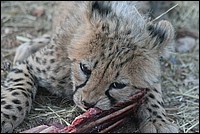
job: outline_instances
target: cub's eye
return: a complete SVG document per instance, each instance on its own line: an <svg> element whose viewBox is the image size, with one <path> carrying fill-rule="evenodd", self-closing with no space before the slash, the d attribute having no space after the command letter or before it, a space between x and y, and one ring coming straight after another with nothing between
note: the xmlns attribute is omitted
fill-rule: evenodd
<svg viewBox="0 0 200 134"><path fill-rule="evenodd" d="M85 64L80 63L80 67L84 74L88 76L89 75L91 74L91 70L88 69Z"/></svg>
<svg viewBox="0 0 200 134"><path fill-rule="evenodd" d="M112 87L110 88L120 89L124 88L126 85L122 83L119 83L115 82L110 85Z"/></svg>

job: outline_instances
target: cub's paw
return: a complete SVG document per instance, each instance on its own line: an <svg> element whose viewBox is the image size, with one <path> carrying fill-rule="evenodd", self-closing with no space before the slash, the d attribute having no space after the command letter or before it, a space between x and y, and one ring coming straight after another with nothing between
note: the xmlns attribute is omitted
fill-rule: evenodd
<svg viewBox="0 0 200 134"><path fill-rule="evenodd" d="M154 120L150 120L144 123L141 123L140 126L140 132L143 133L178 133L178 127L174 124L170 122L167 120L162 120L152 119Z"/></svg>

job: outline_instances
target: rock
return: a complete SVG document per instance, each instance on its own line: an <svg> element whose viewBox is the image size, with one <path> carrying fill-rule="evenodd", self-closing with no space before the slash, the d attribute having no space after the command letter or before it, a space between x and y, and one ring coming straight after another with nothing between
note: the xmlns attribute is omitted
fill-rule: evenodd
<svg viewBox="0 0 200 134"><path fill-rule="evenodd" d="M177 52L183 53L191 51L195 46L196 44L196 42L194 38L188 36L184 36L186 37L180 38L178 39L175 45L175 48Z"/></svg>
<svg viewBox="0 0 200 134"><path fill-rule="evenodd" d="M36 8L32 11L32 15L38 17L42 16L45 12L45 11L44 7L41 6Z"/></svg>

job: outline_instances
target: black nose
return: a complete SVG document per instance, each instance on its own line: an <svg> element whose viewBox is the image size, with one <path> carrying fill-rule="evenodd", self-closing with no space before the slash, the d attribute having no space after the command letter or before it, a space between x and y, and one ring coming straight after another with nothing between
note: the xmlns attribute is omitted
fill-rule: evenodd
<svg viewBox="0 0 200 134"><path fill-rule="evenodd" d="M95 106L95 103L89 103L84 100L83 99L82 103L86 108L87 106L87 109L91 108Z"/></svg>

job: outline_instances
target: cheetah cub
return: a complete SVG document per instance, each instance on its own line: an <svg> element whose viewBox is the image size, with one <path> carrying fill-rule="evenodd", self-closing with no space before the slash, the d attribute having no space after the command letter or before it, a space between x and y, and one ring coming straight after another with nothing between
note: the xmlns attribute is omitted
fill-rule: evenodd
<svg viewBox="0 0 200 134"><path fill-rule="evenodd" d="M145 97L145 102L139 108L137 115L139 128L140 132L157 133L164 132L168 133L173 132L178 132L176 125L167 120L165 111L163 104L160 77L161 75L160 70L159 59L160 53L173 38L174 34L174 30L172 26L169 22L164 20L154 23L147 20L142 14L136 2L128 2L124 1L114 2L108 2L102 1L100 2L63 2L60 9L63 13L58 15L54 25L56 28L61 23L57 30L53 32L54 33L49 43L37 51L29 55L27 53L20 55L19 52L15 59L16 64L8 75L1 89L1 132L12 132L24 119L30 110L38 88L38 86L45 88L54 94L61 96L67 96L74 101L75 104L84 109L93 107L97 107L105 110L111 108L115 103L127 100L130 96L134 94L142 88L148 88L149 90ZM36 42L36 46L41 47L40 42Z"/></svg>

